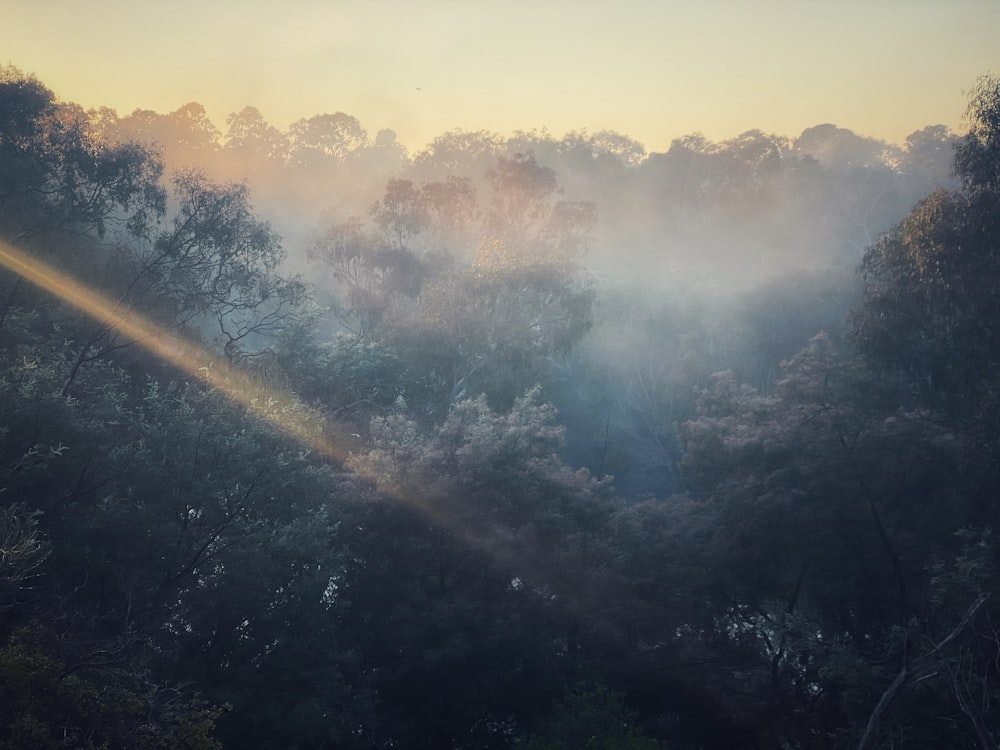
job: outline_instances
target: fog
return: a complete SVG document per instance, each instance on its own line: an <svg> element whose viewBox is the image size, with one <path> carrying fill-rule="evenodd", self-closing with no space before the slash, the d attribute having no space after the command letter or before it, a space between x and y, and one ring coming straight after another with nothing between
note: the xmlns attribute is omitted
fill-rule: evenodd
<svg viewBox="0 0 1000 750"><path fill-rule="evenodd" d="M363 310L350 322L351 292L369 294L367 315L397 314L396 326L427 327L420 319L422 274L443 272L442 263L473 267L485 241L500 234L530 263L532 253L552 253L559 242L570 242L558 258L596 295L587 319L592 328L557 358L546 355L545 395L561 407L564 421L588 419L567 432L566 461L615 478L620 492L631 498L675 492L679 451L673 427L694 415L694 395L713 372L731 369L764 393L772 389L782 363L822 330L837 336L859 291L857 269L865 250L904 217L917 200L940 188L954 188L953 148L958 136L941 125L928 125L894 145L824 122L795 135L749 131L715 143L696 133L677 137L666 152L651 152L624 133L574 131L559 138L543 130L505 135L489 132L447 131L411 155L388 129L371 135L359 120L343 112L317 114L279 131L251 105L228 116L224 126L212 124L201 105L192 102L166 115L139 110L123 117L106 110L89 114L105 139L136 140L156 147L169 173L196 167L215 180L246 182L255 208L283 237L286 271L307 277L324 312L325 336L368 334ZM411 253L410 268L366 268L369 279L343 283L352 241L360 254L381 246ZM458 372L435 408L439 417L462 390ZM505 397L492 393L493 405L507 407L516 393L508 383ZM521 165L497 181L497 168L505 162ZM541 370L514 381L527 388ZM556 206L568 212L554 224Z"/></svg>
<svg viewBox="0 0 1000 750"><path fill-rule="evenodd" d="M320 113L277 129L250 105L214 124L196 101L171 112L84 110L10 66L0 74L0 465L0 726L0 745L15 747L750 748L995 746L997 690L995 495L997 467L996 219L997 79L986 75L969 94L969 134L931 124L892 144L825 122L791 135L752 130L717 141L682 133L661 153L618 131L443 132L415 153L346 112Z"/></svg>
<svg viewBox="0 0 1000 750"><path fill-rule="evenodd" d="M357 217L366 219L371 205L382 198L389 179L409 180L417 186L458 177L471 182L479 211L489 208L490 192L487 176L499 157L530 154L539 165L554 172L559 200L592 202L601 218L591 233L583 263L613 283L638 279L710 289L712 284L758 283L792 271L822 270L838 264L856 265L865 248L903 216L918 199L940 187L953 187L952 146L957 136L940 124L914 131L903 144L890 144L829 124L818 124L797 135L749 131L715 143L696 133L677 137L665 153L651 153L626 134L573 132L558 138L545 131L519 132L507 137L491 132L448 131L411 155L388 129L371 135L357 119L343 112L321 114L297 121L283 132L268 123L252 105L229 115L224 126L211 123L201 105L192 102L166 115L138 110L123 117L105 109L91 114L104 137L157 144L168 172L196 166L217 180L247 181L259 212L281 230L294 263L310 240L302 227Z"/></svg>

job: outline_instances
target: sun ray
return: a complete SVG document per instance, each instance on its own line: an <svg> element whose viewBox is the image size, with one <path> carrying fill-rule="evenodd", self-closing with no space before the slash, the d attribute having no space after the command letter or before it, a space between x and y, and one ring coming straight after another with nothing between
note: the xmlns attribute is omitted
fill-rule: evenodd
<svg viewBox="0 0 1000 750"><path fill-rule="evenodd" d="M28 254L0 240L0 265L77 309L99 323L111 327L143 348L246 409L248 413L272 426L313 453L342 466L351 456L349 432L307 404L286 388L251 375L218 356L112 300ZM393 476L381 476L350 461L350 469L359 477L374 483L382 496L400 503L455 536L455 540L496 560L503 560L513 576L534 581L539 590L557 593L560 607L570 616L604 632L617 632L617 625L602 615L600 583L589 576L579 562L523 538L520 545L515 542L516 532L483 516L470 515L461 497L440 496Z"/></svg>
<svg viewBox="0 0 1000 750"><path fill-rule="evenodd" d="M267 420L290 436L328 457L338 460L346 459L346 452L332 442L319 439L317 427L323 421L319 413L306 407L292 392L265 384L217 356L146 318L136 311L128 309L39 260L5 243L0 243L0 264L4 267L76 308L94 320L115 330L163 360L178 368Z"/></svg>
<svg viewBox="0 0 1000 750"><path fill-rule="evenodd" d="M115 330L138 345L241 406L254 416L266 422L317 455L341 465L350 457L349 433L318 410L307 405L294 392L234 366L224 359L159 325L134 310L129 309L36 258L0 240L0 265L77 309L99 323ZM466 542L481 547L488 543L482 534L459 524L418 491L401 487L393 482L391 496L450 530ZM361 475L386 491L388 487L384 477Z"/></svg>

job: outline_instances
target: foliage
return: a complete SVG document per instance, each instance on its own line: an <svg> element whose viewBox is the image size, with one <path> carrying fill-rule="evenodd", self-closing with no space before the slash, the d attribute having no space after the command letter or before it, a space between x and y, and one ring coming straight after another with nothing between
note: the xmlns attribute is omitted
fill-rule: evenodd
<svg viewBox="0 0 1000 750"><path fill-rule="evenodd" d="M45 652L58 644L53 635L38 631L23 631L13 635L0 652L0 740L5 748L16 750L32 748L141 748L145 750L221 750L222 745L212 737L214 722L223 713L222 709L209 707L197 698L186 699L180 694L162 694L121 669L99 665L72 671L55 656Z"/></svg>
<svg viewBox="0 0 1000 750"><path fill-rule="evenodd" d="M54 95L37 80L8 65L0 69L0 111L4 125L0 137L0 237L20 245L30 242L37 247L53 235L61 239L91 232L102 238L111 226L119 226L140 237L164 211L164 193L158 182L162 168L147 149L134 143L109 143L95 136L85 115L76 107L57 104Z"/></svg>
<svg viewBox="0 0 1000 750"><path fill-rule="evenodd" d="M655 750L661 747L660 743L646 738L633 725L634 715L622 705L620 696L601 684L589 689L583 686L567 689L538 734L533 736L525 746L533 750L568 750L572 748L585 748L589 750Z"/></svg>
<svg viewBox="0 0 1000 750"><path fill-rule="evenodd" d="M997 208L998 185L989 170L995 170L999 116L995 104L1000 84L995 79L983 78L970 100L970 131L957 145L955 164L962 186L954 192L938 191L919 203L905 220L867 252L861 269L866 281L865 298L852 319L852 333L860 349L881 365L903 371L923 401L968 416L994 389L998 360L997 341L990 323L997 315L996 282L998 275Z"/></svg>
<svg viewBox="0 0 1000 750"><path fill-rule="evenodd" d="M350 615L352 621L375 605L380 616L369 616L362 658L378 668L376 686L383 695L393 697L391 719L411 742L421 742L419 731L443 734L460 746L474 746L523 733L539 706L558 688L559 676L577 660L577 645L566 639L566 626L554 603L581 612L594 605L593 594L574 577L593 570L595 587L604 553L598 533L615 506L608 486L562 466L556 456L561 438L552 411L531 393L518 400L509 413L493 413L483 399L462 401L434 433L422 435L416 423L400 415L374 419L371 429L375 449L351 460L352 469L373 479L390 503L366 509L358 530L368 537L381 527L395 539L391 554L381 546L376 558L356 557L345 568L343 598L364 609ZM410 692L417 675L421 684L434 687L430 705L424 692ZM412 727L411 711L423 715L424 721ZM469 735L471 744L463 745L458 738Z"/></svg>
<svg viewBox="0 0 1000 750"><path fill-rule="evenodd" d="M0 325L0 742L4 747L527 748L996 747L999 555L994 532L1000 455L996 336L997 79L987 76L971 91L967 136L930 126L896 147L826 124L790 139L753 130L719 143L691 134L658 155L620 133L447 133L411 158L388 130L374 138L347 113L304 118L282 133L251 107L229 117L225 140L196 102L170 113L82 111L12 67L0 68L0 237L102 293L120 316L139 315L228 358L230 379L208 389L199 372L156 360L114 326L90 320L68 301L3 271ZM861 298L839 338L856 286L847 272L865 246ZM667 270L676 281L667 292L644 283ZM323 208L327 231L317 239L307 229ZM633 266L640 281L624 287L623 265ZM954 144L956 177L944 167Z"/></svg>
<svg viewBox="0 0 1000 750"><path fill-rule="evenodd" d="M141 273L155 276L154 291L177 305L174 316L184 321L199 315L221 340L223 353L231 360L247 354L246 348L287 325L304 299L305 287L299 279L284 279L276 273L283 258L279 237L268 226L253 215L245 186L232 184L223 186L212 185L199 173L187 172L175 177L175 190L179 206L170 229L159 236L149 251L143 255Z"/></svg>
<svg viewBox="0 0 1000 750"><path fill-rule="evenodd" d="M340 112L332 114L324 114L298 120L292 124L289 130L289 137L291 145L291 159L294 165L306 166L320 159L341 160L366 141L367 133L355 117Z"/></svg>

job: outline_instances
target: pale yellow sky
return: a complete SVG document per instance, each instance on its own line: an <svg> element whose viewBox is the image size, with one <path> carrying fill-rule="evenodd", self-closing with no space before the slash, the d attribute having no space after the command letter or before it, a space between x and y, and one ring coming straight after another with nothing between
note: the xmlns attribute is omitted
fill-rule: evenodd
<svg viewBox="0 0 1000 750"><path fill-rule="evenodd" d="M413 150L452 127L500 132L546 128L558 137L570 130L613 129L642 141L649 150L664 150L675 137L698 131L715 140L754 128L792 136L813 125L829 121L862 134L899 142L917 128L941 122L959 131L967 91L984 72L1000 73L1000 0L513 0L478 2L474 0L175 0L169 4L142 0L0 0L0 59L35 74L61 98L90 107L108 104L124 115L139 107L167 113L190 101L200 101L222 131L228 114L253 104L280 129L299 118L340 110L357 117L371 134L389 127Z"/></svg>

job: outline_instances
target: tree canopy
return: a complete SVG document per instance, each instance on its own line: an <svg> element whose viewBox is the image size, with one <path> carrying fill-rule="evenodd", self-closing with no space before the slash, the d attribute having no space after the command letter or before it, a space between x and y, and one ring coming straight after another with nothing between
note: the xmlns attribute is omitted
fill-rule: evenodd
<svg viewBox="0 0 1000 750"><path fill-rule="evenodd" d="M0 748L671 748L996 748L1000 733L997 495L1000 484L1000 351L998 347L1000 79L984 76L970 92L967 134L930 125L896 147L826 124L791 138L750 131L719 143L691 134L657 155L623 134L448 132L411 157L387 130L375 137L345 112L300 119L283 133L251 106L229 116L225 138L195 102L172 113L84 111L12 66L0 68ZM648 283L668 268L671 283Z"/></svg>

